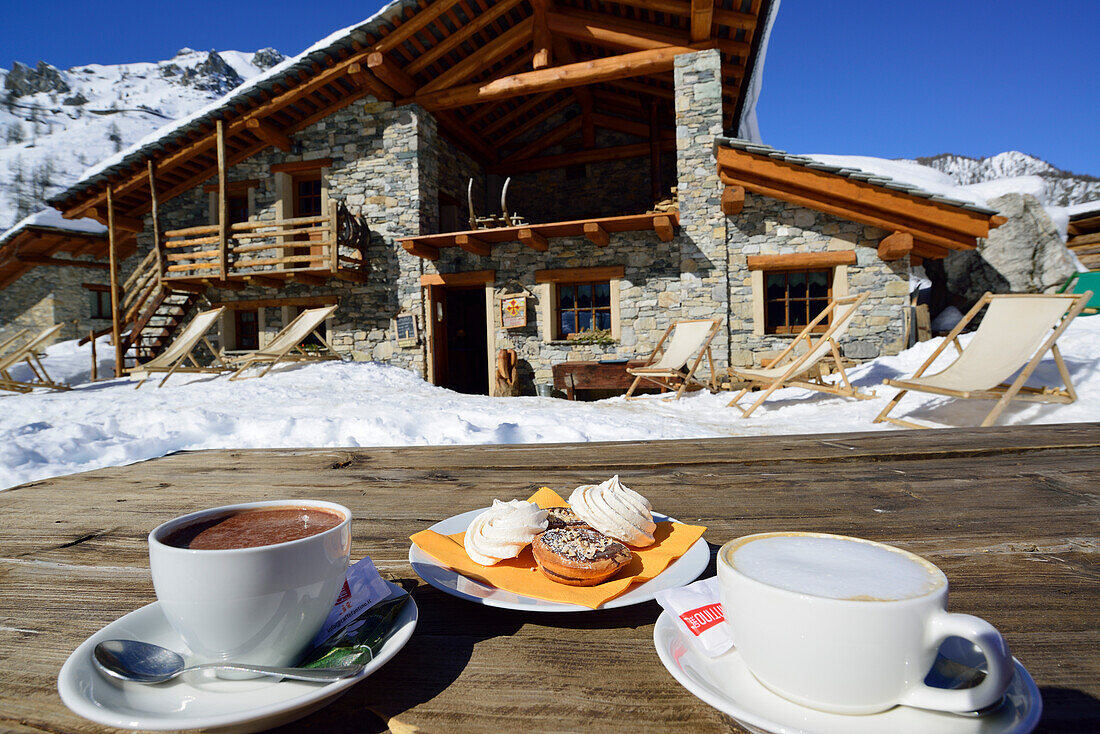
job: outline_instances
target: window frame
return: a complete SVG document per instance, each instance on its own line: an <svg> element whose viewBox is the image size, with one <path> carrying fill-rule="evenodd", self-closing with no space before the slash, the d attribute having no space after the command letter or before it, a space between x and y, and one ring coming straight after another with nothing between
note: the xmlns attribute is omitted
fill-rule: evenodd
<svg viewBox="0 0 1100 734"><path fill-rule="evenodd" d="M824 300L823 311L834 296L834 285L836 274L834 267L791 267L789 268L775 268L762 270L763 292L764 335L785 337L796 336L804 330L821 312L810 313L810 303ZM824 274L826 279L826 293L824 298L811 298L809 291L809 278L810 274ZM781 299L774 299L769 296L768 279L774 275L783 275L785 279L785 297ZM806 295L799 298L790 298L790 275L802 275L806 277ZM802 325L791 324L791 302L804 303L806 320ZM779 301L784 304L785 323L778 325L772 324L770 304ZM831 319L831 315L813 328L812 333L822 333L828 330Z"/></svg>
<svg viewBox="0 0 1100 734"><path fill-rule="evenodd" d="M559 340L569 340L573 338L578 338L589 331L597 331L597 312L607 312L608 331L612 330L613 316L611 279L583 279L585 280L561 281L555 282L554 287L552 310L554 322L554 339ZM565 312L572 312L574 316L574 325L579 324L579 317L581 313L591 313L591 327L586 331L576 330L567 334L563 332L562 317ZM578 289L582 286L592 286L592 297L591 306L584 308L578 306ZM602 285L607 287L607 306L596 306L596 287ZM562 309L562 291L566 288L573 288L573 307L568 309Z"/></svg>

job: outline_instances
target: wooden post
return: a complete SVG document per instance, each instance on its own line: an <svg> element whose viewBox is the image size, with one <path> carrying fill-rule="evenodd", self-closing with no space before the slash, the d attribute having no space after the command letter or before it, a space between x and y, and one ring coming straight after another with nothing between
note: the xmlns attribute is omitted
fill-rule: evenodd
<svg viewBox="0 0 1100 734"><path fill-rule="evenodd" d="M91 350L91 356L92 362L90 376L91 381L94 382L98 379L98 373L96 347L96 336L94 330L89 332L89 338Z"/></svg>
<svg viewBox="0 0 1100 734"><path fill-rule="evenodd" d="M532 0L532 6L534 14L533 39L534 53L532 63L532 68L537 70L549 66L552 61L551 37L547 22L547 0Z"/></svg>
<svg viewBox="0 0 1100 734"><path fill-rule="evenodd" d="M107 197L107 210L109 245L109 266L112 320L112 336L115 349L115 378L123 376L124 355L120 330L120 300L118 276L118 252L113 199L113 186L108 184L106 193Z"/></svg>
<svg viewBox="0 0 1100 734"><path fill-rule="evenodd" d="M339 264L338 255L338 203L335 199L330 199L329 204L329 228L330 226L329 239L330 269L333 274L337 273Z"/></svg>
<svg viewBox="0 0 1100 734"><path fill-rule="evenodd" d="M224 120L218 119L216 125L218 172L218 186L219 216L218 220L219 232L219 263L221 280L228 280L228 205L226 159L225 132Z"/></svg>
<svg viewBox="0 0 1100 734"><path fill-rule="evenodd" d="M166 273L167 261L166 253L159 226L157 193L155 179L155 163L151 158L148 162L148 171L151 202L151 212L153 243L155 249L158 267L158 281L162 281Z"/></svg>
<svg viewBox="0 0 1100 734"><path fill-rule="evenodd" d="M651 199L655 203L661 199L661 156L660 133L658 120L659 116L659 105L654 101L650 107L650 167L651 189Z"/></svg>

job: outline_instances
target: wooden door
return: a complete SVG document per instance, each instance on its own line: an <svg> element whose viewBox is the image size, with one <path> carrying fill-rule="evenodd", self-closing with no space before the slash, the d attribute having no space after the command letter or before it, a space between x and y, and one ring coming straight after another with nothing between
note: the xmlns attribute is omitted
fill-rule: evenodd
<svg viewBox="0 0 1100 734"><path fill-rule="evenodd" d="M432 371L431 377L434 384L467 394L489 395L487 329L487 319L484 286L462 287L428 286L429 317L431 321Z"/></svg>

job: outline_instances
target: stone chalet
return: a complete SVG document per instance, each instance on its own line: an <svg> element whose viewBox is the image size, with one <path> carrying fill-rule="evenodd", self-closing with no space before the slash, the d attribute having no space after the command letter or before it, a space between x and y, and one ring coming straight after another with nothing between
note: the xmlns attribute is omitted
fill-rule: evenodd
<svg viewBox="0 0 1100 734"><path fill-rule="evenodd" d="M144 359L162 347L202 301L229 307L217 337L225 350L257 349L303 307L338 303L325 331L335 347L353 359L385 361L420 373L430 382L466 392L492 393L499 350L514 349L523 390L550 381L552 365L566 361L647 356L670 322L686 318L722 316L723 326L712 347L718 364L752 364L777 353L832 297L866 291L872 294L846 336L844 353L858 360L903 349L911 264L973 246L1002 220L993 212L854 170L838 169L723 134L755 129L751 102L762 71L757 65L776 9L769 0L555 0L393 2L363 24L338 32L194 115L110 159L49 202L67 218L91 218L108 226L112 329L118 350ZM26 261L45 272L61 272L66 264ZM5 296L0 321L15 320ZM28 271L6 286L9 292L32 274Z"/></svg>

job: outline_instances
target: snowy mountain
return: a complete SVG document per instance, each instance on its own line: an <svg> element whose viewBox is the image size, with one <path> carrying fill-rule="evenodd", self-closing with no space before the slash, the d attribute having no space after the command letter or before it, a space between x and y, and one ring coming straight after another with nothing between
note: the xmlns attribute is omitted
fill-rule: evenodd
<svg viewBox="0 0 1100 734"><path fill-rule="evenodd" d="M916 158L915 162L947 174L958 185L970 185L1001 179L1025 176L1039 176L1045 184L1046 202L1051 205L1066 206L1092 200L1100 199L1100 178L1062 170L1038 158L1016 151L1008 151L987 158L977 159L955 154L941 154L936 156Z"/></svg>
<svg viewBox="0 0 1100 734"><path fill-rule="evenodd" d="M158 62L111 65L84 65L61 71L40 60L35 68L16 62L11 70L0 69L0 232L42 206L42 201L76 181L85 169L137 141L165 123L191 113L283 60L283 54L270 48L251 53L233 51L201 52L184 48L172 59Z"/></svg>

